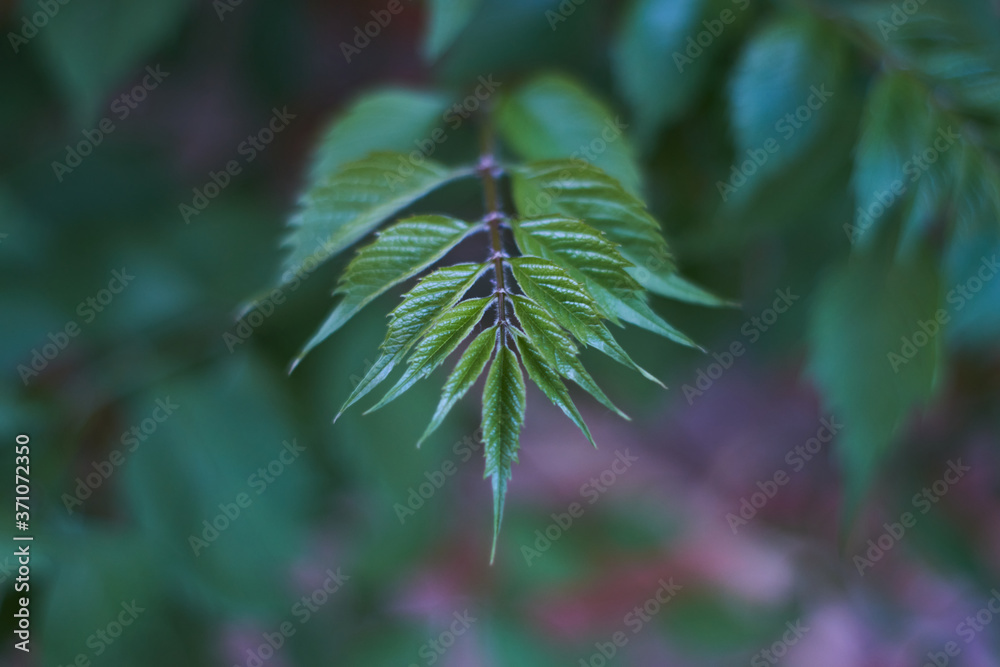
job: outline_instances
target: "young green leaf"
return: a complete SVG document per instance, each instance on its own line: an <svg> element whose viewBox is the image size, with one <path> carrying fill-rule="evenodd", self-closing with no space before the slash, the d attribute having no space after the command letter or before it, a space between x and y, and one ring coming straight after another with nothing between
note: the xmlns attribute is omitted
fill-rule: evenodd
<svg viewBox="0 0 1000 667"><path fill-rule="evenodd" d="M491 565L495 557L496 545L502 519L507 483L511 476L511 465L516 462L520 430L525 416L525 385L521 370L514 352L506 346L505 341L498 339L496 355L485 382L482 405L482 423L484 443L485 465L484 477L491 477L494 497L494 518L493 541L491 552Z"/></svg>
<svg viewBox="0 0 1000 667"><path fill-rule="evenodd" d="M342 274L335 294L342 294L343 298L302 351L303 356L332 334L371 301L392 287L410 278L440 259L474 229L469 223L445 216L427 215L403 220L385 229L373 243L361 249Z"/></svg>
<svg viewBox="0 0 1000 667"><path fill-rule="evenodd" d="M526 336L516 335L515 342L522 362L530 378L548 398L570 418L584 434L589 442L596 448L596 443L578 410L573 402L568 390L561 380L559 372L545 359L541 353Z"/></svg>
<svg viewBox="0 0 1000 667"><path fill-rule="evenodd" d="M548 215L561 215L581 220L606 235L609 240L618 245L622 255L637 267L655 266L656 273L667 275L674 272L675 268L667 243L662 234L659 223L650 215L641 201L624 190L617 181L598 168L580 161L549 160L542 162L533 162L512 170L513 197L521 217L540 217Z"/></svg>
<svg viewBox="0 0 1000 667"><path fill-rule="evenodd" d="M428 436L437 429L456 402L461 399L472 386L484 370L493 353L496 336L497 325L483 331L468 346L443 387L441 398L430 423L418 442L418 448Z"/></svg>
<svg viewBox="0 0 1000 667"><path fill-rule="evenodd" d="M641 189L641 178L632 147L622 130L627 126L603 104L571 80L555 75L543 75L530 81L503 100L498 111L498 128L502 137L520 157L526 160L543 160L569 158L579 161L588 160L615 178L630 193L637 194ZM604 151L592 151L592 144L599 141L604 145Z"/></svg>
<svg viewBox="0 0 1000 667"><path fill-rule="evenodd" d="M292 250L285 264L285 277L310 269L310 264L317 265L361 239L386 219L447 182L468 174L468 170L447 168L429 160L414 166L406 155L395 153L375 153L365 158L342 166L337 172L322 179L305 193L300 202L300 210L289 223L293 229L284 243Z"/></svg>
<svg viewBox="0 0 1000 667"><path fill-rule="evenodd" d="M627 420L631 419L613 404L598 386L577 357L578 351L572 339L549 314L546 310L523 295L511 295L511 300L516 315L525 333L545 360L556 368L563 377L572 381L582 388L607 408Z"/></svg>
<svg viewBox="0 0 1000 667"><path fill-rule="evenodd" d="M416 345L403 375L392 389L374 406L364 414L372 412L382 407L403 393L419 380L427 376L442 363L468 336L484 315L486 310L493 301L493 297L482 297L461 302L438 316L421 334L422 338Z"/></svg>
<svg viewBox="0 0 1000 667"><path fill-rule="evenodd" d="M591 346L606 354L620 363L639 372L646 378L663 386L661 382L636 364L620 346L602 323L597 304L584 288L557 265L545 259L529 256L523 256L509 260L515 278L526 295L541 306L547 309L554 319L584 345Z"/></svg>
<svg viewBox="0 0 1000 667"><path fill-rule="evenodd" d="M349 407L372 390L388 376L396 365L436 319L460 300L485 271L488 265L484 264L462 264L441 268L427 275L403 297L402 302L392 312L387 334L381 346L382 353L353 391L339 411L334 421ZM301 360L301 354L295 361Z"/></svg>
<svg viewBox="0 0 1000 667"><path fill-rule="evenodd" d="M654 313L644 299L639 286L625 270L630 265L620 254L617 248L592 227L578 220L558 216L513 221L512 225L516 241L524 253L550 259L568 272L570 276L582 283L601 309L602 315L616 322L619 318L685 345L700 349L692 340Z"/></svg>

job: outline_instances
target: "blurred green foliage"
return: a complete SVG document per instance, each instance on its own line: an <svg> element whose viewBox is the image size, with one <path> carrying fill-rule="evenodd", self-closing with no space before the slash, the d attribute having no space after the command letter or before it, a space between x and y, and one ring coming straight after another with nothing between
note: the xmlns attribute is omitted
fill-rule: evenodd
<svg viewBox="0 0 1000 667"><path fill-rule="evenodd" d="M1000 289L989 268L999 248L1000 21L990 3L686 0L401 2L394 14L385 2L23 2L4 5L0 79L0 358L8 372L0 388L5 464L12 477L15 433L31 435L32 654L2 647L4 665L67 665L81 654L95 665L241 665L287 622L295 631L264 665L430 664L425 648L466 608L478 619L437 664L474 665L599 664L590 657L670 575L685 586L614 658L622 664L745 665L801 615L814 628L787 664L915 664L955 637L955 624L986 603L996 582L998 348ZM600 447L596 454L563 416L531 392L517 483L494 567L487 566L489 507L475 401L464 401L419 451L414 446L437 402L436 392L410 392L377 415L331 417L372 363L400 289L380 297L289 378L286 366L329 312L336 276L350 258L334 259L285 289L284 300L256 324L234 317L245 298L272 285L285 222L312 178L372 149L421 150L412 139L447 127L433 159L456 165L477 154L474 121L450 127L448 109L491 75L509 103L499 117L533 139L509 147L523 158L572 154L596 115L622 116L626 135L599 159L645 199L664 228L681 273L743 309L706 309L655 298L655 309L714 353L725 352L787 286L802 296L692 405L682 393L715 359L630 329L619 341L672 389L666 393L586 352L587 368L634 421L620 425L585 395L578 401ZM828 452L734 537L723 517L831 412L847 426ZM850 561L958 456L973 464L972 472L862 579ZM520 553L581 495L579 488L629 446L642 458L530 565ZM421 207L475 220L483 212L475 184L455 183L421 201ZM9 639L14 627L13 546L0 552L0 624ZM196 556L190 541L234 504L242 492L252 501ZM401 103L412 112L363 143L349 121L330 130L332 116L375 124ZM305 618L296 604L319 591L338 566L350 578ZM999 648L991 628L962 650L969 663L986 665ZM93 638L133 602L143 610L111 644ZM305 449L259 490L261 476L293 440ZM261 130L285 106L296 118L264 146ZM186 224L179 207L201 196L208 205ZM910 341L915 353L895 374L890 358ZM120 294L108 289L115 270L136 276ZM166 420L147 421L166 398L180 406ZM143 87L147 66L170 72L155 88ZM530 94L540 80L564 91L555 99ZM935 335L920 326L943 309L948 321ZM809 98L825 84L833 96L810 109ZM477 261L482 249L458 247L462 261ZM830 627L851 640L823 644ZM240 145L260 141L252 162ZM532 134L540 116L556 126Z"/></svg>

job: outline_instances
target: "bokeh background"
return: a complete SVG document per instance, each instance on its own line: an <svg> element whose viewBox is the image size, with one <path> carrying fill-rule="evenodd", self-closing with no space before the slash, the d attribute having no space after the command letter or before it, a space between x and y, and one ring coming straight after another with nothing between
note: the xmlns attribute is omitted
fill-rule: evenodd
<svg viewBox="0 0 1000 667"><path fill-rule="evenodd" d="M524 0L439 3L435 34L427 5L411 1L348 60L343 49L386 2L120 0L0 2L0 355L5 507L13 504L14 435L31 437L31 654L13 649L16 563L11 515L0 530L2 665L622 665L1000 666L1000 513L998 463L1000 283L985 282L933 343L934 383L924 406L893 422L872 490L853 521L844 521L845 459L835 452L853 425L840 408L845 393L876 403L885 395L863 353L881 313L853 308L886 284L836 278L857 251L842 226L854 218L856 191L877 191L879 174L856 175L859 136L871 113L882 113L902 134L921 122L929 99L963 130L966 177L974 148L982 162L982 189L924 193L900 234L928 252L941 303L998 250L995 168L1000 92L994 65L1000 27L996 3L629 2ZM537 390L529 390L528 415L494 566L488 565L492 510L478 436L478 401L470 396L420 450L413 447L435 405L442 373L378 413L330 419L375 356L396 292L381 299L316 351L289 377L286 365L330 309L341 256L311 274L236 345L239 304L273 283L283 256L277 248L328 122L358 95L391 84L463 96L488 74L509 90L545 70L574 78L628 123L651 208L663 223L684 274L741 307L704 308L656 299L655 307L715 354L741 342L747 352L717 371L714 359L630 328L619 335L624 346L671 387L666 392L589 355L587 363L610 397L634 417L625 423L584 397L578 402L600 446L596 452ZM819 83L830 79L836 95L739 196L723 202L718 185L758 142L752 119L780 120L784 80ZM932 82L922 103L870 91L891 70ZM727 9L734 16L680 77L673 58ZM241 169L195 216L181 210L233 159ZM472 188L426 204L478 215L478 194ZM468 160L475 146L468 126L436 157ZM289 119L269 144L247 148L247 142L285 108ZM796 295L786 312L762 327L779 289ZM906 511L915 519L900 537L885 537ZM887 301L910 299L906 274ZM893 131L862 146L873 151L894 138ZM82 142L93 144L78 162L69 153ZM884 32L899 10L903 29Z"/></svg>

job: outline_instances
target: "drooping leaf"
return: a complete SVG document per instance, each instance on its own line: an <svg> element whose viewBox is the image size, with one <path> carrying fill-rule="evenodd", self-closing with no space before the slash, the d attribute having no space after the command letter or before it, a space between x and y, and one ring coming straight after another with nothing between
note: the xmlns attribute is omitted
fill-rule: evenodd
<svg viewBox="0 0 1000 667"><path fill-rule="evenodd" d="M443 52L447 50L473 17L483 0L429 0L428 4L429 22L424 43L424 53L428 60L436 60Z"/></svg>
<svg viewBox="0 0 1000 667"><path fill-rule="evenodd" d="M855 201L853 226L845 224L844 228L851 242L869 246L879 235L879 231L890 217L887 212L903 205L912 196L913 184L923 175L912 160L912 156L928 147L933 140L929 102L922 88L911 76L901 73L891 73L879 77L869 95L862 131L856 151L852 179Z"/></svg>
<svg viewBox="0 0 1000 667"><path fill-rule="evenodd" d="M512 223L515 239L524 253L550 259L568 272L572 277L583 285L599 306L603 315L617 322L618 317L685 345L697 347L691 340L654 313L645 301L638 285L625 269L631 265L622 257L617 248L592 227L578 220L557 216L522 220L515 219Z"/></svg>
<svg viewBox="0 0 1000 667"><path fill-rule="evenodd" d="M468 174L468 170L447 168L429 160L414 165L404 154L383 152L373 154L363 159L343 165L337 172L320 180L302 196L299 212L289 222L293 229L284 243L292 250L285 263L284 281L290 280L293 275L310 269L361 239L389 217L447 182Z"/></svg>
<svg viewBox="0 0 1000 667"><path fill-rule="evenodd" d="M576 83L557 75L544 75L531 80L504 99L498 111L498 128L503 138L522 159L531 161L568 158L583 164L591 163L617 180L626 191L637 195L641 189L641 178L632 147L624 132L628 125Z"/></svg>
<svg viewBox="0 0 1000 667"><path fill-rule="evenodd" d="M571 380L586 391L603 405L626 420L631 419L613 404L598 386L577 357L578 350L572 339L549 314L546 310L523 295L512 295L511 300L517 317L525 333L542 356L549 364L555 367L564 378Z"/></svg>
<svg viewBox="0 0 1000 667"><path fill-rule="evenodd" d="M481 332L468 346L443 387L441 398L430 423L418 442L417 447L421 445L426 438L438 428L455 403L463 397L483 372L493 353L497 330L495 325Z"/></svg>
<svg viewBox="0 0 1000 667"><path fill-rule="evenodd" d="M427 215L405 219L385 229L373 243L361 249L345 270L335 293L344 296L299 355L303 356L331 335L371 301L392 287L412 277L440 259L466 236L473 227L469 223L445 216Z"/></svg>
<svg viewBox="0 0 1000 667"><path fill-rule="evenodd" d="M560 374L543 356L539 350L535 348L527 337L518 335L515 339L516 345L522 361L529 377L550 400L565 413L584 434L590 443L597 448L590 432L578 410L573 402L568 390L560 378Z"/></svg>
<svg viewBox="0 0 1000 667"><path fill-rule="evenodd" d="M407 154L414 150L421 150L420 142L428 139L437 126L444 127L443 117L447 110L449 98L442 94L393 87L374 91L358 98L328 126L318 147L315 151L310 171L310 181L314 183L335 172L343 165L363 158L374 152L391 151ZM432 157L423 150L424 157ZM432 139L431 145L437 146Z"/></svg>
<svg viewBox="0 0 1000 667"><path fill-rule="evenodd" d="M706 0L637 0L628 8L616 40L613 63L618 86L632 107L637 126L636 136L640 146L651 145L656 132L662 125L671 121L687 109L702 83L712 59L704 53L693 59L686 54L688 39L705 29L701 22L705 14ZM729 8L729 12L735 17L735 8ZM722 23L716 15L713 19Z"/></svg>
<svg viewBox="0 0 1000 667"><path fill-rule="evenodd" d="M835 447L846 481L844 518L849 524L911 410L930 397L940 369L940 349L944 333L939 310L939 280L935 264L926 259L894 264L869 252L830 277L818 292L810 327L810 369L818 383L832 417L845 426Z"/></svg>
<svg viewBox="0 0 1000 667"><path fill-rule="evenodd" d="M514 276L524 293L535 302L547 309L554 319L584 345L594 347L622 364L639 372L646 378L663 386L661 382L636 364L620 346L602 323L596 303L583 287L555 264L545 259L529 256L523 256L509 260Z"/></svg>
<svg viewBox="0 0 1000 667"><path fill-rule="evenodd" d="M463 301L439 315L421 334L421 339L416 345L408 361L408 365L403 375L394 387L374 406L364 414L367 414L382 407L403 393L419 380L427 376L442 363L467 337L482 318L486 310L493 301L493 297L483 297Z"/></svg>
<svg viewBox="0 0 1000 667"><path fill-rule="evenodd" d="M517 461L520 430L524 420L525 410L525 385L521 370L514 352L506 346L505 341L498 341L496 354L485 383L482 404L482 421L485 461L485 477L491 477L494 497L494 516L493 545L491 551L491 564L495 556L497 538L502 520L507 484L511 476L511 465Z"/></svg>
<svg viewBox="0 0 1000 667"><path fill-rule="evenodd" d="M767 26L751 39L745 48L735 69L729 88L730 114L736 149L735 163L740 164L753 157L748 151L755 151L757 165L746 178L750 187L760 182L766 174L772 174L802 154L836 115L834 107L844 93L839 84L843 55L842 44L821 25L806 17L781 18Z"/></svg>
<svg viewBox="0 0 1000 667"><path fill-rule="evenodd" d="M429 274L405 295L401 303L392 312L387 334L381 346L382 353L352 392L335 417L334 422L349 407L386 379L396 365L436 319L460 300L485 271L488 265L484 264L462 264L441 268Z"/></svg>

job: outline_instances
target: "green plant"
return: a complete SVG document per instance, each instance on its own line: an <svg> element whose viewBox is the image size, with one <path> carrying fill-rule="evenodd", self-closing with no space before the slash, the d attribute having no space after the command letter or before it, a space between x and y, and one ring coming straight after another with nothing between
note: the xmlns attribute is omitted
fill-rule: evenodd
<svg viewBox="0 0 1000 667"><path fill-rule="evenodd" d="M639 181L627 144L606 108L575 84L551 75L529 82L501 100L496 111L477 114L481 147L475 164L451 168L423 156L377 149L349 162L332 162L367 148L381 149L384 128L419 137L421 122L441 115L442 97L399 90L382 91L361 99L329 131L287 242L291 249L284 273L287 279L347 248L430 193L460 179L479 178L485 209L481 219L471 222L433 212L420 213L395 221L359 250L342 273L336 291L341 300L292 365L344 325L357 312L392 287L425 273L392 312L380 356L351 394L337 416L385 381L393 370L407 362L398 380L368 412L386 405L440 366L467 339L472 338L445 383L440 401L421 442L438 427L454 404L487 372L481 406L487 476L492 479L494 502L494 553L525 410L525 383L522 371L594 442L563 381L570 380L623 418L578 359L579 347L592 347L660 385L659 380L638 365L616 341L606 323L636 325L683 345L698 346L650 308L648 293L714 306L723 302L678 276L660 227L637 194ZM463 241L480 232L489 239L481 262L449 264L441 261ZM592 147L591 160L561 149L566 144ZM469 296L488 277L492 287L485 296ZM505 186L509 186L511 202L504 202ZM522 160L507 159L508 150Z"/></svg>

